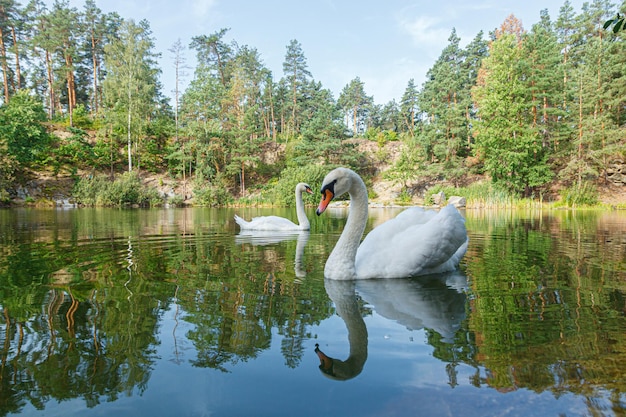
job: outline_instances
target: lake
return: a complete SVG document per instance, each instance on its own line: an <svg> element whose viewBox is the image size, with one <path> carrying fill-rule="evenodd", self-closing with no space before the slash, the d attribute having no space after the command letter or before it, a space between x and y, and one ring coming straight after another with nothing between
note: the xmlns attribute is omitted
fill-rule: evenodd
<svg viewBox="0 0 626 417"><path fill-rule="evenodd" d="M626 211L463 211L471 243L457 272L409 279L324 282L324 264L345 223L346 209L333 208L319 218L308 208L312 231L292 234L240 234L232 217L276 214L295 220L295 209L14 209L0 210L0 344L1 348L0 415L51 416L493 416L620 416L626 415ZM371 208L367 230L398 213L401 209Z"/></svg>

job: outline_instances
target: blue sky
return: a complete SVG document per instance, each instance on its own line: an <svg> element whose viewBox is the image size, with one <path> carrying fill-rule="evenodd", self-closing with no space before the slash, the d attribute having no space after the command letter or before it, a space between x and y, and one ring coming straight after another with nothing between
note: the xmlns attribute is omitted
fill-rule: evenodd
<svg viewBox="0 0 626 417"><path fill-rule="evenodd" d="M116 11L124 18L149 20L155 40L157 52L161 53L162 81L165 95L171 96L174 88L174 75L172 54L168 51L178 38L187 48L193 36L211 34L223 28L231 28L224 39L257 49L263 62L273 73L275 81L283 76L282 67L287 45L295 38L301 45L313 78L332 91L336 99L346 84L357 76L362 81L367 94L374 97L375 104L384 104L393 99L399 101L410 78L414 79L417 86L421 87L426 74L447 44L451 31L455 28L463 46L471 41L481 29L487 34L502 23L507 16L514 14L528 31L538 20L542 9L547 9L552 20L556 20L565 0L477 0L471 1L343 0L280 1L276 0L243 1L239 0L96 0L97 6L104 12ZM195 66L195 51L186 48L185 55L188 66ZM576 13L580 13L583 0L569 0ZM70 0L70 5L82 10L85 0ZM190 69L182 88L194 75Z"/></svg>

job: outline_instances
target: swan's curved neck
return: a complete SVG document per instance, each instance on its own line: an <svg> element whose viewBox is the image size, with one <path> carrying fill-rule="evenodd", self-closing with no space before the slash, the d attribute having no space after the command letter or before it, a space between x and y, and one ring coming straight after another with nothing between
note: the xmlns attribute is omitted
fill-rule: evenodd
<svg viewBox="0 0 626 417"><path fill-rule="evenodd" d="M299 227L306 230L310 228L310 223L308 218L304 209L304 205L303 201L302 192L298 187L295 192L296 207L296 211Z"/></svg>
<svg viewBox="0 0 626 417"><path fill-rule="evenodd" d="M356 255L366 224L368 216L368 199L366 186L362 180L358 175L353 175L351 185L348 191L350 198L350 205L348 217L343 231L328 259L325 268L325 277L336 279L353 279L356 277L355 264Z"/></svg>

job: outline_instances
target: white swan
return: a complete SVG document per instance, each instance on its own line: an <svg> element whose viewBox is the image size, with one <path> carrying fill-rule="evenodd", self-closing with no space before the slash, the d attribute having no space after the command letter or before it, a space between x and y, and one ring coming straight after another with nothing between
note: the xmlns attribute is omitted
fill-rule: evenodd
<svg viewBox="0 0 626 417"><path fill-rule="evenodd" d="M309 185L304 183L298 183L295 188L296 207L296 211L299 224L295 224L291 220L277 216L266 216L256 217L248 221L236 215L234 217L236 223L240 226L241 230L263 230L267 231L272 230L284 231L295 230L310 230L310 223L305 213L302 195L305 192L312 194L312 191Z"/></svg>
<svg viewBox="0 0 626 417"><path fill-rule="evenodd" d="M349 356L344 360L327 356L316 343L315 351L320 361L319 369L330 379L345 380L353 378L360 374L368 357L368 333L359 299L363 301L378 314L405 327L411 331L427 329L437 332L445 343L452 344L458 331L466 317L466 301L467 277L459 270L446 273L417 278L396 279L378 279L353 281L325 279L324 284L327 293L334 305L337 313L344 322L348 332Z"/></svg>
<svg viewBox="0 0 626 417"><path fill-rule="evenodd" d="M366 186L358 174L348 168L336 168L325 176L321 189L322 199L316 211L318 215L324 212L331 200L347 192L350 196L350 210L344 230L327 260L324 269L324 277L332 279L399 278L452 271L457 268L459 262L467 250L468 239L464 219L454 206L448 205L438 212L415 207L407 209L394 218L373 229L359 245L368 217L368 199Z"/></svg>

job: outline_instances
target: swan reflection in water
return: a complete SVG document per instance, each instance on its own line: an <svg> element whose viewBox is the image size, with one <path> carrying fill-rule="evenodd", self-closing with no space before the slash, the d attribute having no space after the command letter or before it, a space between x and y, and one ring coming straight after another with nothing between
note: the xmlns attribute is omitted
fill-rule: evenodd
<svg viewBox="0 0 626 417"><path fill-rule="evenodd" d="M367 359L368 349L368 334L365 322L359 308L359 296L372 306L379 316L394 321L410 330L429 329L438 333L444 342L452 344L455 335L465 317L465 309L467 282L466 276L459 270L448 273L402 279L382 279L342 281L329 279L325 279L325 288L339 315L344 322L348 331L349 357L344 361L325 355L316 343L315 351L320 361L319 368L325 376L337 380L348 380L360 374Z"/></svg>
<svg viewBox="0 0 626 417"><path fill-rule="evenodd" d="M303 263L304 249L309 239L310 231L271 231L249 230L242 230L239 234L235 236L235 244L250 244L254 246L263 246L275 244L291 240L296 240L296 252L294 262L294 267L296 278L304 278L307 273Z"/></svg>

